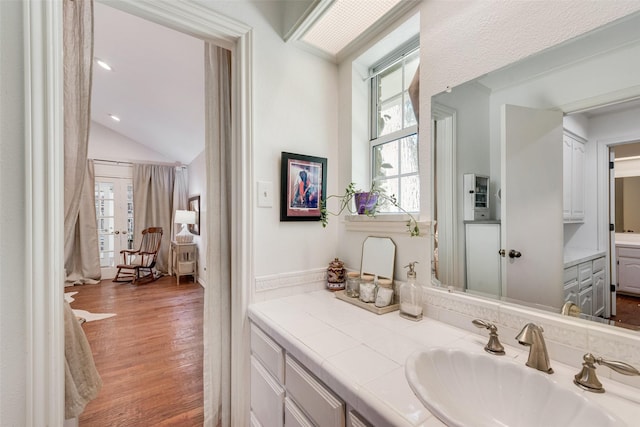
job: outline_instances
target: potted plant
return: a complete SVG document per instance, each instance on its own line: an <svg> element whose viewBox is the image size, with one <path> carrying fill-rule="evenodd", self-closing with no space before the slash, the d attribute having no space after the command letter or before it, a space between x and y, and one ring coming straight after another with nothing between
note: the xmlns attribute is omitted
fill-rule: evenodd
<svg viewBox="0 0 640 427"><path fill-rule="evenodd" d="M414 216L399 205L395 196L386 194L385 190L377 185L374 180L370 190L366 192L361 190L356 189L355 183L351 182L345 189L344 195L330 195L320 201L320 218L323 228L328 224L328 216L331 215L339 216L346 210L352 214L366 215L370 217L375 217L379 212L381 207L390 204L396 207L410 217L407 223L408 231L412 237L420 235L420 231L416 220ZM335 212L329 211L327 207L327 201L332 198L339 199L339 209ZM354 201L355 209L353 209L352 200Z"/></svg>

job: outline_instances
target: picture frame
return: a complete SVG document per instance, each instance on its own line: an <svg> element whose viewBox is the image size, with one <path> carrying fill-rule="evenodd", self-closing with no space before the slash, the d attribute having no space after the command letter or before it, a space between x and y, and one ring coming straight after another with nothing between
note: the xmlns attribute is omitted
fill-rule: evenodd
<svg viewBox="0 0 640 427"><path fill-rule="evenodd" d="M320 200L326 198L327 158L285 152L281 152L281 189L280 212L280 221L320 221Z"/></svg>
<svg viewBox="0 0 640 427"><path fill-rule="evenodd" d="M188 198L188 211L196 211L196 224L188 224L188 228L191 233L195 235L200 235L200 195L199 195Z"/></svg>

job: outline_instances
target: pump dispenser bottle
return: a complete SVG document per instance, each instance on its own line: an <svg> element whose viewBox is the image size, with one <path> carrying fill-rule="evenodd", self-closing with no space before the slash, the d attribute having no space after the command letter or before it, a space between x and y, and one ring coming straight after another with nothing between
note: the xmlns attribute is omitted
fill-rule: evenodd
<svg viewBox="0 0 640 427"><path fill-rule="evenodd" d="M399 312L401 317L415 321L421 320L423 316L422 296L422 287L416 283L416 279L415 264L418 262L412 262L404 268L409 268L407 275L407 281L400 286L400 303Z"/></svg>

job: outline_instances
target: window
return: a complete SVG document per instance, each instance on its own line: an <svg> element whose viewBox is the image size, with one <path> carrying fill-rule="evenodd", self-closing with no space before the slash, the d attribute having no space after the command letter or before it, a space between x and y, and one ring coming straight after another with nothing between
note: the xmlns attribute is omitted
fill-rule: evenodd
<svg viewBox="0 0 640 427"><path fill-rule="evenodd" d="M371 79L371 127L370 148L372 181L389 195L395 195L399 205L408 212L420 212L420 188L419 179L417 122L407 90L419 65L419 56L418 39L416 38L383 59L370 69ZM396 206L385 206L380 211L389 213L398 212Z"/></svg>

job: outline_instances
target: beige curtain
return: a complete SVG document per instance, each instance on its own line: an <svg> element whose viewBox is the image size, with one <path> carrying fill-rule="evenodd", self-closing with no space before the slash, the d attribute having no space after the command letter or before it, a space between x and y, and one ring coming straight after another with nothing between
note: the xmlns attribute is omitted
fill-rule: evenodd
<svg viewBox="0 0 640 427"><path fill-rule="evenodd" d="M419 88L420 84L419 80L420 76L420 67L418 66L408 89L409 95L412 105L416 119L419 123L419 111L420 107L419 100Z"/></svg>
<svg viewBox="0 0 640 427"><path fill-rule="evenodd" d="M168 257L171 237L172 217L174 209L173 199L175 176L175 167L158 165L142 164L133 164L133 192L134 214L134 247L138 248L141 242L142 230L149 227L163 227L163 236L155 267L160 273L168 273Z"/></svg>
<svg viewBox="0 0 640 427"><path fill-rule="evenodd" d="M173 198L174 208L172 214L172 227L170 235L173 240L175 236L180 230L180 226L176 227L175 220L175 210L188 210L188 199L189 195L188 184L188 172L186 167L181 167L176 169L176 174Z"/></svg>
<svg viewBox="0 0 640 427"><path fill-rule="evenodd" d="M87 217L88 205L81 208L82 203L93 205L93 196L87 198L88 190L85 183L87 172L87 155L90 119L93 49L93 2L89 0L65 0L63 4L64 88L64 228L66 281L73 283L96 283L100 278L99 257L97 243L97 230L94 211L92 220ZM90 248L93 243L96 248Z"/></svg>
<svg viewBox="0 0 640 427"><path fill-rule="evenodd" d="M207 213L208 225L208 259L211 264L208 269L207 284L205 291L204 336L204 364L205 426L230 426L230 402L231 340L230 336L231 276L230 242L231 236L231 117L231 51L206 43L205 48L205 147L207 166L207 191L215 210Z"/></svg>
<svg viewBox="0 0 640 427"><path fill-rule="evenodd" d="M68 250L65 266L67 273L66 282L72 284L95 284L99 283L101 276L99 253L99 247L95 206L95 176L93 160L86 160L86 172L82 188L79 210L75 226L72 232L72 237L69 241L71 246Z"/></svg>

